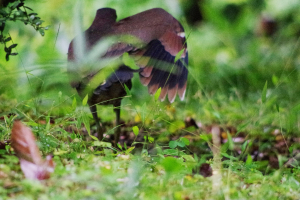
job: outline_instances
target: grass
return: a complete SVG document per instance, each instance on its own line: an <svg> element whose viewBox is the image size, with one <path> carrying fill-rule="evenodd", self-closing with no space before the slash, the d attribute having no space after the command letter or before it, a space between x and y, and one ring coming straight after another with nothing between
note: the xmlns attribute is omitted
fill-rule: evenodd
<svg viewBox="0 0 300 200"><path fill-rule="evenodd" d="M243 162L228 160L222 162L224 168L217 173L221 173L221 180L214 180L215 175L206 179L201 175L192 173L192 168L195 164L195 161L186 161L181 157L177 158L169 157L165 158L163 154L152 155L142 154L143 155L122 154L116 157L109 151L103 156L94 155L90 147L81 152L63 153L57 152L54 158L56 165L55 173L50 179L41 183L24 179L21 173L18 164L18 160L13 156L7 156L5 161L0 164L2 173L1 183L4 187L0 190L2 197L7 196L13 199L84 199L88 198L97 199L211 199L221 199L225 198L236 199L278 199L299 199L299 169L294 169L278 170L271 174L264 175L256 169L256 163L247 164ZM216 183L221 185L220 190L215 191ZM211 159L210 163L215 163Z"/></svg>
<svg viewBox="0 0 300 200"><path fill-rule="evenodd" d="M95 15L88 9L109 6L116 8L121 18L155 6L162 6L182 21L189 36L188 43L190 61L188 87L185 101L181 102L177 99L173 104L155 101L155 96L150 97L147 93L147 89L139 83L138 77L134 77L132 93L122 101L121 118L125 124L122 128L121 146L117 149L112 147L101 148L88 134L88 128L92 135L96 130L91 114L84 102L69 85L66 70L66 46L74 36L72 18L73 1L65 0L60 4L55 1L47 3L29 2L34 10L40 10L39 15L47 22L53 24L44 37L36 36L28 30L17 26L9 25L10 34L18 45L19 57L12 58L6 63L4 51L0 54L0 83L0 199L299 199L299 188L300 174L298 161L299 145L299 61L298 12L294 12L300 5L288 6L286 2L281 2L281 10L271 2L258 6L251 2L244 1L233 3L227 2L205 1L201 7L205 19L197 26L188 26L183 17L176 13L176 9L170 9L167 1L162 3L150 0L143 3L132 1L127 5L120 5L114 1L104 3L91 1L84 6L83 26L88 26ZM56 164L56 168L50 179L40 182L25 179L9 142L12 125L15 119L19 119L32 129L37 139L37 143L43 156L51 154ZM255 29L262 11L267 11L274 15L278 26L277 31L270 37L257 35ZM99 115L106 127L108 135L114 132L114 115L112 107L99 106ZM235 18L231 14L232 8L235 13ZM172 8L180 5L174 3Z"/></svg>

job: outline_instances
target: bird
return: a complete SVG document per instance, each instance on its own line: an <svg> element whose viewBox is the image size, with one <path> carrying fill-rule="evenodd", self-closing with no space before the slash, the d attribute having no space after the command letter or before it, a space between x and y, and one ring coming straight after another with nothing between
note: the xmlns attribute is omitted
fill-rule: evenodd
<svg viewBox="0 0 300 200"><path fill-rule="evenodd" d="M138 70L130 68L123 63L110 75L106 79L103 83L99 84L96 88L92 88L87 102L89 106L97 127L98 139L103 140L104 131L97 114L97 105L113 105L116 116L116 127L114 141L116 146L120 136L120 120L121 100L126 94L126 86L129 90L133 87L131 81L134 73L139 73L140 81L143 85L147 86L149 94L154 94L161 87L159 98L162 102L167 96L170 103L174 101L177 93L182 101L185 95L187 83L188 71L188 56L187 43L184 29L178 20L162 8L153 8L125 18L117 21L116 11L111 8L102 8L97 10L95 18L90 27L84 33L85 47L88 51L96 45L100 41L108 37L114 36L116 37L128 35L138 39L142 43L138 45L130 42L122 41L114 41L104 54L99 55L99 59L123 57L121 56L126 53L133 58L139 68ZM95 72L91 72L83 78L79 78L71 81L72 87L76 89L81 98L85 96L85 90L91 78L95 76ZM75 37L71 42L68 49L68 71L71 72L75 69L72 63L76 62L77 56L75 48L82 48L84 47L74 45ZM103 67L99 62L99 69Z"/></svg>

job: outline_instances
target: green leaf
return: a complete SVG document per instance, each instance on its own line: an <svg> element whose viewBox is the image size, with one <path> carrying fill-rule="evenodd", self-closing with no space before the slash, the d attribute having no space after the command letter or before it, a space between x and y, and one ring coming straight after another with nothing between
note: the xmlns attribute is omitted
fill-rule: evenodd
<svg viewBox="0 0 300 200"><path fill-rule="evenodd" d="M41 28L38 30L40 32L41 36L44 36L45 34L44 30Z"/></svg>
<svg viewBox="0 0 300 200"><path fill-rule="evenodd" d="M182 141L177 141L177 145L180 147L185 147L186 146L184 142Z"/></svg>
<svg viewBox="0 0 300 200"><path fill-rule="evenodd" d="M242 152L244 152L247 147L248 143L248 141L245 141L242 146Z"/></svg>
<svg viewBox="0 0 300 200"><path fill-rule="evenodd" d="M50 129L50 116L48 115L47 119L46 117L46 122L47 122L45 130L46 130L46 133L48 133Z"/></svg>
<svg viewBox="0 0 300 200"><path fill-rule="evenodd" d="M8 117L6 116L8 115L4 115L5 122L8 124L10 124L10 121Z"/></svg>
<svg viewBox="0 0 300 200"><path fill-rule="evenodd" d="M154 142L154 138L150 136L146 135L144 137L145 142L148 142L153 143Z"/></svg>
<svg viewBox="0 0 300 200"><path fill-rule="evenodd" d="M77 138L75 133L73 132L70 136L73 141L76 137Z"/></svg>
<svg viewBox="0 0 300 200"><path fill-rule="evenodd" d="M200 138L207 142L211 139L207 136L209 135L203 134L202 135L201 133Z"/></svg>
<svg viewBox="0 0 300 200"><path fill-rule="evenodd" d="M134 59L130 57L128 53L126 52L125 52L122 57L122 60L125 65L133 69L139 69L139 68L135 63Z"/></svg>
<svg viewBox="0 0 300 200"><path fill-rule="evenodd" d="M25 4L24 3L24 2L20 2L17 6L16 8L18 9Z"/></svg>
<svg viewBox="0 0 300 200"><path fill-rule="evenodd" d="M194 156L188 155L183 155L182 157L184 158L186 162L191 162L195 163L197 161L192 157Z"/></svg>
<svg viewBox="0 0 300 200"><path fill-rule="evenodd" d="M135 147L134 145L133 147L131 147L125 151L125 153L129 153L136 148ZM125 143L124 142L124 144L125 144Z"/></svg>
<svg viewBox="0 0 300 200"><path fill-rule="evenodd" d="M277 112L281 111L280 110L279 105L277 103L275 104Z"/></svg>
<svg viewBox="0 0 300 200"><path fill-rule="evenodd" d="M154 138L150 136L148 136L148 140L151 144L152 143L154 142Z"/></svg>
<svg viewBox="0 0 300 200"><path fill-rule="evenodd" d="M117 146L120 147L118 148L122 150L123 149L121 145L118 143L117 142Z"/></svg>
<svg viewBox="0 0 300 200"><path fill-rule="evenodd" d="M15 2L9 7L13 10L18 7L19 3L18 1L16 2Z"/></svg>
<svg viewBox="0 0 300 200"><path fill-rule="evenodd" d="M33 21L35 17L35 15L29 15L30 17L29 16L29 21Z"/></svg>
<svg viewBox="0 0 300 200"><path fill-rule="evenodd" d="M34 10L30 8L31 7L25 6L24 7L26 8L32 11Z"/></svg>
<svg viewBox="0 0 300 200"><path fill-rule="evenodd" d="M88 115L85 113L83 113L81 119L84 124L85 127L90 137L94 140L98 141L98 138L92 135L91 136L90 129L90 124Z"/></svg>
<svg viewBox="0 0 300 200"><path fill-rule="evenodd" d="M0 9L0 14L4 16L6 16L8 14L4 9Z"/></svg>
<svg viewBox="0 0 300 200"><path fill-rule="evenodd" d="M246 165L248 165L252 164L253 160L251 156L251 155L248 154L246 162Z"/></svg>
<svg viewBox="0 0 300 200"><path fill-rule="evenodd" d="M226 153L221 153L221 155L232 160L238 160L236 157L229 155Z"/></svg>
<svg viewBox="0 0 300 200"><path fill-rule="evenodd" d="M90 126L89 119L85 113L82 117L82 120L86 129L89 134L90 134Z"/></svg>
<svg viewBox="0 0 300 200"><path fill-rule="evenodd" d="M73 99L72 106L72 108L74 111L77 105L77 102L75 96Z"/></svg>
<svg viewBox="0 0 300 200"><path fill-rule="evenodd" d="M37 123L33 121L30 121L26 123L27 126L38 127L40 125L38 124Z"/></svg>
<svg viewBox="0 0 300 200"><path fill-rule="evenodd" d="M180 160L173 157L166 157L162 162L163 167L164 167L166 172L174 172L172 173L179 172L182 168L182 162L180 162Z"/></svg>
<svg viewBox="0 0 300 200"><path fill-rule="evenodd" d="M279 81L278 77L275 75L272 76L272 81L275 86L277 86Z"/></svg>
<svg viewBox="0 0 300 200"><path fill-rule="evenodd" d="M62 96L62 92L60 90L58 93L58 97L61 98Z"/></svg>
<svg viewBox="0 0 300 200"><path fill-rule="evenodd" d="M261 99L262 99L262 103L265 103L266 102L267 88L267 81L266 81L263 89Z"/></svg>
<svg viewBox="0 0 300 200"><path fill-rule="evenodd" d="M195 162L197 162L198 164L199 160L199 159L196 153L194 153L194 158Z"/></svg>
<svg viewBox="0 0 300 200"><path fill-rule="evenodd" d="M184 143L186 146L190 144L190 142L187 138L183 137L182 138L181 136L180 141L184 142Z"/></svg>
<svg viewBox="0 0 300 200"><path fill-rule="evenodd" d="M8 55L11 51L12 50L6 47L4 49L5 53L6 51Z"/></svg>
<svg viewBox="0 0 300 200"><path fill-rule="evenodd" d="M18 45L16 44L13 44L7 48L11 49L14 48Z"/></svg>
<svg viewBox="0 0 300 200"><path fill-rule="evenodd" d="M184 128L185 127L185 123L184 122L180 120L177 120L172 123L170 125L168 129L169 132L172 133L176 132L176 131Z"/></svg>
<svg viewBox="0 0 300 200"><path fill-rule="evenodd" d="M11 146L12 145L5 145L5 149L7 153L9 153Z"/></svg>
<svg viewBox="0 0 300 200"><path fill-rule="evenodd" d="M133 128L132 126L133 133L137 136L139 134L139 130L138 126L134 126Z"/></svg>
<svg viewBox="0 0 300 200"><path fill-rule="evenodd" d="M82 105L85 106L87 104L88 98L88 94L87 94L82 101Z"/></svg>
<svg viewBox="0 0 300 200"><path fill-rule="evenodd" d="M94 141L92 144L92 146L105 147L112 147L112 144L108 142L98 141Z"/></svg>
<svg viewBox="0 0 300 200"><path fill-rule="evenodd" d="M177 141L171 141L169 142L169 146L172 150L173 149L177 147Z"/></svg>
<svg viewBox="0 0 300 200"><path fill-rule="evenodd" d="M160 95L161 91L161 87L159 88L158 89L156 92L154 96L155 100L156 101L157 101Z"/></svg>
<svg viewBox="0 0 300 200"><path fill-rule="evenodd" d="M179 151L179 153L177 149L166 149L161 152L165 155L178 156L186 155L183 151Z"/></svg>
<svg viewBox="0 0 300 200"><path fill-rule="evenodd" d="M127 96L131 96L131 94L130 90L125 83L124 85Z"/></svg>
<svg viewBox="0 0 300 200"><path fill-rule="evenodd" d="M38 26L40 25L45 21L42 20L38 20L34 23Z"/></svg>
<svg viewBox="0 0 300 200"><path fill-rule="evenodd" d="M220 151L223 152L227 152L229 148L229 143L227 142L225 143L222 145L221 144L221 148Z"/></svg>
<svg viewBox="0 0 300 200"><path fill-rule="evenodd" d="M227 133L227 137L228 141L226 142L228 142L228 146L230 150L233 150L234 148L234 144L232 138L232 137L228 131Z"/></svg>
<svg viewBox="0 0 300 200"><path fill-rule="evenodd" d="M182 49L176 54L174 62L175 64L181 57L184 51L184 49Z"/></svg>

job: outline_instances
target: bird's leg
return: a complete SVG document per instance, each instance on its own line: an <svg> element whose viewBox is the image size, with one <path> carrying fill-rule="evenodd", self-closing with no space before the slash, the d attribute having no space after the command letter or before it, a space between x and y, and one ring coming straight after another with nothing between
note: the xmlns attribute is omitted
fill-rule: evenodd
<svg viewBox="0 0 300 200"><path fill-rule="evenodd" d="M114 106L114 111L116 114L116 124L115 139L115 146L116 148L119 140L121 130L120 123L120 118L121 102L115 105Z"/></svg>
<svg viewBox="0 0 300 200"><path fill-rule="evenodd" d="M102 126L100 125L100 121L97 114L97 109L96 105L91 105L90 108L92 114L95 121L97 128L98 138L100 141L104 138L103 137L104 132Z"/></svg>

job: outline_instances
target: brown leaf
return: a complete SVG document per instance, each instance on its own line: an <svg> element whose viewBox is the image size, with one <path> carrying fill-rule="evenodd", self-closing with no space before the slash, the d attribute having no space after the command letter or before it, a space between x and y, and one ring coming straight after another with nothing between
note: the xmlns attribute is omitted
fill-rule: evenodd
<svg viewBox="0 0 300 200"><path fill-rule="evenodd" d="M24 125L19 121L15 121L12 129L11 140L11 144L20 160L21 159L23 159L33 163L36 164L42 164L42 159L38 148L36 144L35 138L33 134L29 128Z"/></svg>
<svg viewBox="0 0 300 200"><path fill-rule="evenodd" d="M40 165L35 164L26 160L21 158L20 161L20 165L23 172L26 178L31 179L35 179L40 180L49 179L50 177L50 172L51 174L54 170L55 165L53 161L51 156L48 155L46 158L46 161L42 161L44 162Z"/></svg>
<svg viewBox="0 0 300 200"><path fill-rule="evenodd" d="M36 144L36 141L34 136L30 129L24 125L19 121L15 121L12 129L11 140L11 145L16 153L16 154L20 161L20 165L23 172L26 178L30 179L34 179L41 180L50 178L50 173L54 171L54 163L52 160L51 156L47 156L45 161L42 158L40 152Z"/></svg>

